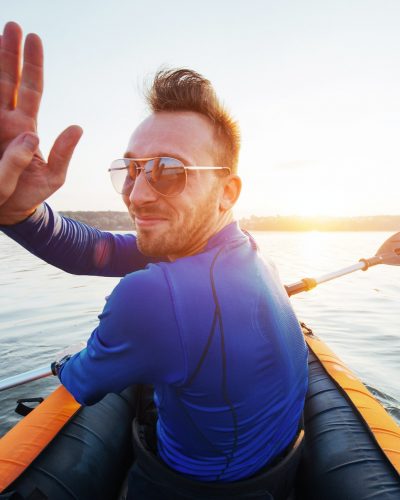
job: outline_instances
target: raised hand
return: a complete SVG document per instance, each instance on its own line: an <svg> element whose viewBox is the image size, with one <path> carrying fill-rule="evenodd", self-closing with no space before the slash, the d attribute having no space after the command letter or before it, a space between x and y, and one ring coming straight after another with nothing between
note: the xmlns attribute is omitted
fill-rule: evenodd
<svg viewBox="0 0 400 500"><path fill-rule="evenodd" d="M23 134L29 132L37 134L37 117L43 89L43 52L41 40L36 34L30 34L26 37L21 72L22 50L22 30L15 22L6 23L3 34L0 38L0 180L0 192L3 198L0 208L0 224L13 224L21 221L33 213L36 207L62 186L73 151L82 134L82 129L74 125L69 127L60 134L51 149L47 162L36 148L31 161L25 169L16 164L12 175L6 175L12 169L10 157L4 158L11 149L7 149L10 145L15 153L15 144L11 145L12 141L23 141Z"/></svg>

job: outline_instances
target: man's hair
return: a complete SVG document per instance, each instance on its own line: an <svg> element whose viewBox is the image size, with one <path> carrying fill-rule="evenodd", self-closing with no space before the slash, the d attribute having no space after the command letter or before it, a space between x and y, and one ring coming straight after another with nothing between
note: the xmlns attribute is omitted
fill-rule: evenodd
<svg viewBox="0 0 400 500"><path fill-rule="evenodd" d="M216 138L221 146L220 150L216 155L217 162L222 166L230 167L232 173L237 173L238 158L240 146L240 135L239 126L218 99L210 81L193 70L183 68L181 69L164 69L157 72L154 78L152 85L146 94L146 100L152 112L169 111L190 111L197 112L209 118L214 125Z"/></svg>

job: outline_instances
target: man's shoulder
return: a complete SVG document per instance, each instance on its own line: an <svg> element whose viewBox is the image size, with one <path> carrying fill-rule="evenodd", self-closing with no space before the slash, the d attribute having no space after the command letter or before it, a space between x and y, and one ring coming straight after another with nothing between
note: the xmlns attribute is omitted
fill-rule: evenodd
<svg viewBox="0 0 400 500"><path fill-rule="evenodd" d="M173 297L177 294L181 295L182 290L192 290L199 287L200 283L208 274L205 270L209 268L210 258L203 255L202 257L195 256L179 259L173 262L161 262L148 264L144 269L135 271L126 275L119 283L115 289L115 291L121 299L125 298L130 301L133 296L139 305L150 300L153 304L165 301L170 301L174 302Z"/></svg>
<svg viewBox="0 0 400 500"><path fill-rule="evenodd" d="M151 263L146 265L144 269L139 270L129 273L122 278L119 285L129 288L139 288L143 290L151 289L155 287L159 287L163 288L167 283L165 272L165 269L161 263Z"/></svg>
<svg viewBox="0 0 400 500"><path fill-rule="evenodd" d="M139 334L138 325L146 326L143 331L156 330L163 326L166 316L173 324L174 312L174 304L171 296L170 287L166 279L163 271L158 264L150 264L144 269L128 274L123 278L119 282L109 297L103 315L109 314L124 326L128 325Z"/></svg>

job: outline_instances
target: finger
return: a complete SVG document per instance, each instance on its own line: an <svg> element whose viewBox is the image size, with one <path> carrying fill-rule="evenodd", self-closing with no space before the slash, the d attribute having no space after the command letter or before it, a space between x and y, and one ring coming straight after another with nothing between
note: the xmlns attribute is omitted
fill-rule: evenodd
<svg viewBox="0 0 400 500"><path fill-rule="evenodd" d="M35 34L29 34L25 41L23 66L20 86L18 91L17 106L26 114L35 119L38 112L43 90L43 49L41 40L39 36Z"/></svg>
<svg viewBox="0 0 400 500"><path fill-rule="evenodd" d="M37 136L31 133L26 133L19 136L9 144L0 161L0 205L7 201L8 199L14 192L21 174L24 170L31 162L39 144L39 140Z"/></svg>
<svg viewBox="0 0 400 500"><path fill-rule="evenodd" d="M22 31L18 24L11 22L6 24L3 33L0 54L0 107L4 109L13 109L15 106L20 73L21 46L22 42Z"/></svg>
<svg viewBox="0 0 400 500"><path fill-rule="evenodd" d="M63 185L66 175L69 163L75 148L81 138L83 131L79 126L72 125L61 133L56 140L50 152L48 160L48 168L52 174L51 179L52 187L57 189Z"/></svg>

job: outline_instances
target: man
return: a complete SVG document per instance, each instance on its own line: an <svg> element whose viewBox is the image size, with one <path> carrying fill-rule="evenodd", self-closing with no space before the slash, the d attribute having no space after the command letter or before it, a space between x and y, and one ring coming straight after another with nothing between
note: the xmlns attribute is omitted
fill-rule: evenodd
<svg viewBox="0 0 400 500"><path fill-rule="evenodd" d="M93 404L110 392L118 392L131 384L154 384L154 398L157 409L157 446L158 464L165 464L166 478L170 469L195 482L180 487L152 476L141 461L132 470L128 493L133 498L204 498L196 493L197 484L229 484L255 476L280 460L290 449L299 429L307 382L307 353L298 322L273 268L262 259L252 238L240 230L232 215L232 209L240 193L241 183L237 173L239 135L237 126L220 104L209 81L190 69L158 72L147 97L151 113L133 132L123 157L112 164L110 172L114 186L121 195L136 225L137 235L112 235L59 216L42 202L63 183L69 160L81 134L80 127L71 126L56 140L47 163L36 150L31 163L25 155L26 169L15 168L13 182L3 190L0 219L4 232L45 260L69 272L124 277L111 294L85 349L59 364L58 373L61 381L81 404ZM0 147L5 159L14 140L24 133L33 140L42 86L42 55L40 38L29 34L25 43L24 62L21 80L18 73L22 32L16 24L8 23L2 36L1 115Z"/></svg>

